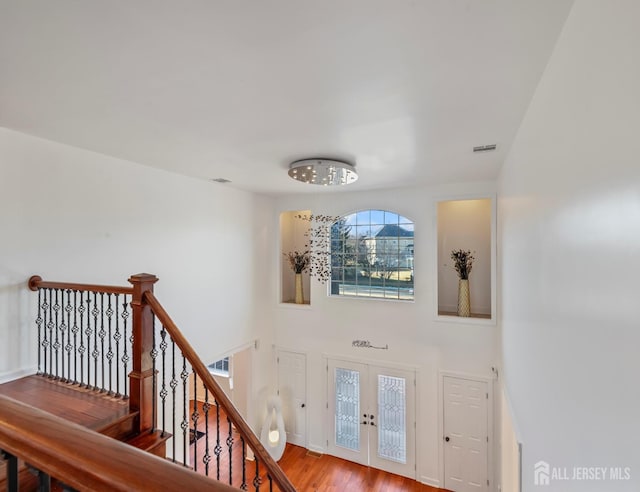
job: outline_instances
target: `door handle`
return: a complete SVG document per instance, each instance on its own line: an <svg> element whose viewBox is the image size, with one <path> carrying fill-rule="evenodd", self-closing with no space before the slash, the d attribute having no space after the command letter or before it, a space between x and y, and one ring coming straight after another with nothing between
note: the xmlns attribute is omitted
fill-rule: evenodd
<svg viewBox="0 0 640 492"><path fill-rule="evenodd" d="M450 440L449 436L446 436L445 439L446 442L449 442Z"/></svg>
<svg viewBox="0 0 640 492"><path fill-rule="evenodd" d="M305 408L305 403L302 403L301 406L301 408Z"/></svg>
<svg viewBox="0 0 640 492"><path fill-rule="evenodd" d="M367 421L363 421L362 423L363 425L367 425Z"/></svg>

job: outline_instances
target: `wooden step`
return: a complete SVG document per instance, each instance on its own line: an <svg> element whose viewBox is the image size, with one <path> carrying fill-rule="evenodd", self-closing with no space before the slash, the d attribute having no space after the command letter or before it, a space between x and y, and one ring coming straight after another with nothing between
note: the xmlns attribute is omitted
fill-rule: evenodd
<svg viewBox="0 0 640 492"><path fill-rule="evenodd" d="M166 432L163 435L162 431L157 430L153 432L145 432L136 436L131 437L124 441L128 444L142 450L163 458L166 458L166 442L173 436Z"/></svg>

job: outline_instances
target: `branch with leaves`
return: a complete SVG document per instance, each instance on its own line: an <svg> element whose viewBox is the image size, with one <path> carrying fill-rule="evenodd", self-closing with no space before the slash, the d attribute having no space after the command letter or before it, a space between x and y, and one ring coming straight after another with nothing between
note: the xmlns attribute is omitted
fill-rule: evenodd
<svg viewBox="0 0 640 492"><path fill-rule="evenodd" d="M310 263L310 256L309 251L305 251L301 252L297 251L292 251L294 252L283 253L286 258L287 256L291 269L297 274L303 273L308 270Z"/></svg>
<svg viewBox="0 0 640 492"><path fill-rule="evenodd" d="M310 276L314 277L323 284L330 280L331 276L331 252L330 250L332 238L336 234L332 227L342 219L338 216L320 215L309 214L309 215L297 214L295 218L309 222L309 227L305 235L308 241L309 265L309 272Z"/></svg>
<svg viewBox="0 0 640 492"><path fill-rule="evenodd" d="M464 280L469 278L469 275L472 269L473 263L475 258L469 250L461 250L453 250L451 253L451 258L454 262L454 267L460 279Z"/></svg>

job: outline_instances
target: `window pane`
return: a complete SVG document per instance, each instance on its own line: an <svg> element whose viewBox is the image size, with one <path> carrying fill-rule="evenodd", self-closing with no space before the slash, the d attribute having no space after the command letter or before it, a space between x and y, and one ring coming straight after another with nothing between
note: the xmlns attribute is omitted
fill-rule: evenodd
<svg viewBox="0 0 640 492"><path fill-rule="evenodd" d="M401 463L406 463L406 379L382 375L378 375L378 447L377 452L379 457Z"/></svg>
<svg viewBox="0 0 640 492"><path fill-rule="evenodd" d="M332 281L340 284L339 288L331 287L331 295L351 295L409 300L413 300L413 291L414 225L407 219L393 212L378 210L366 210L345 216L335 223L332 229L331 251L332 255L331 263L333 270Z"/></svg>
<svg viewBox="0 0 640 492"><path fill-rule="evenodd" d="M360 389L359 372L340 368L335 368L335 396L336 400L335 411L335 441L337 445L353 450L358 451L360 442L360 423L359 419L360 413Z"/></svg>

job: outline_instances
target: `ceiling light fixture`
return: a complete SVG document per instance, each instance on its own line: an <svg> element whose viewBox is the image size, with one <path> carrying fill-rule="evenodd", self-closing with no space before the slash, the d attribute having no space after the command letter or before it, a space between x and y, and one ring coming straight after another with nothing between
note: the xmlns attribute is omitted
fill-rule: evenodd
<svg viewBox="0 0 640 492"><path fill-rule="evenodd" d="M349 184L354 182L359 178L353 165L343 161L324 158L308 158L295 161L290 164L288 173L291 178L306 183L326 186L343 185Z"/></svg>

